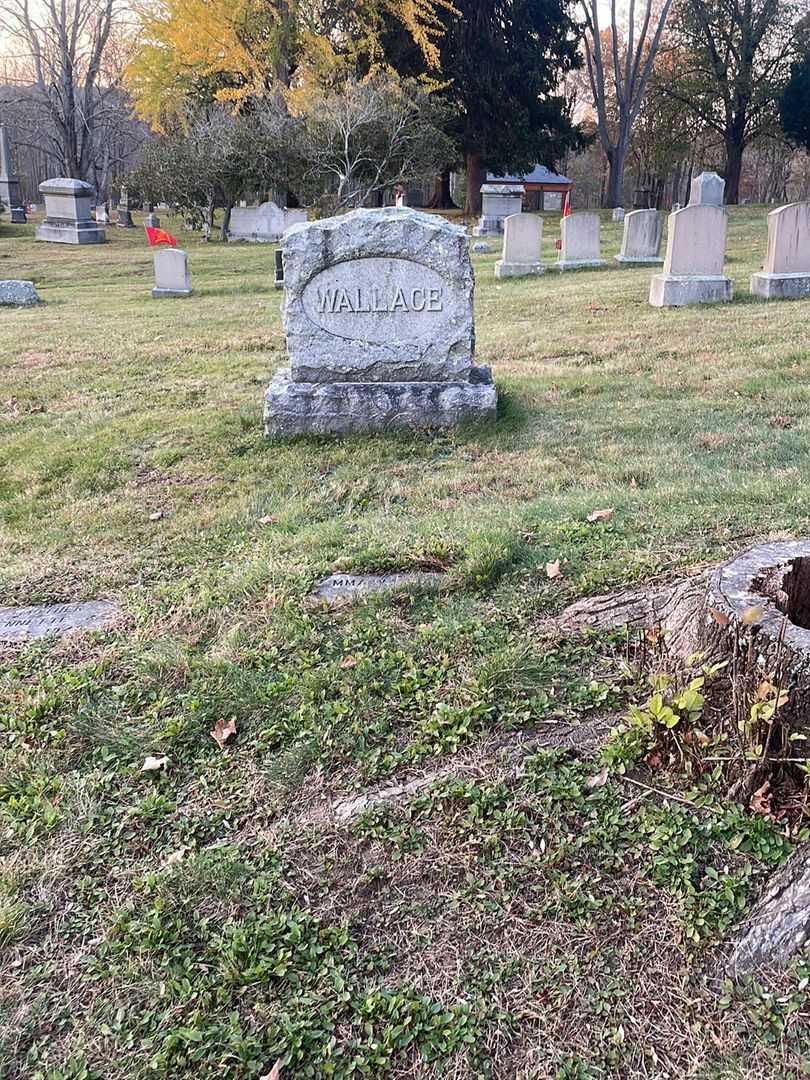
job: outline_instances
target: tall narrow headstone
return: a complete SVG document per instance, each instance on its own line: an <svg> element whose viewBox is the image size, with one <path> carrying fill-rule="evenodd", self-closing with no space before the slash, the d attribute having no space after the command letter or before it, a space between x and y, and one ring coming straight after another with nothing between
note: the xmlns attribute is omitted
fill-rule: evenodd
<svg viewBox="0 0 810 1080"><path fill-rule="evenodd" d="M504 241L502 258L495 263L495 278L503 278L542 274L545 268L541 261L541 253L543 220L539 215L519 213L506 218L504 225Z"/></svg>
<svg viewBox="0 0 810 1080"><path fill-rule="evenodd" d="M89 184L75 178L54 178L41 183L38 190L44 195L46 217L35 233L36 240L80 245L102 243L106 240L105 230L90 216L95 196L95 189Z"/></svg>
<svg viewBox="0 0 810 1080"><path fill-rule="evenodd" d="M164 248L156 248L154 255L155 285L152 291L153 298L187 297L192 295L188 270L188 257L186 252L180 249L168 247Z"/></svg>
<svg viewBox="0 0 810 1080"><path fill-rule="evenodd" d="M0 201L9 211L11 224L25 224L27 220L22 201L19 180L13 175L10 145L5 128L0 124Z"/></svg>
<svg viewBox="0 0 810 1080"><path fill-rule="evenodd" d="M766 299L785 299L806 298L810 296L810 203L805 202L786 205L768 213L768 242L766 258L762 270L751 277L750 288L753 294Z"/></svg>
<svg viewBox="0 0 810 1080"><path fill-rule="evenodd" d="M100 225L105 225L109 223L109 219L106 204L97 204L95 208L95 222Z"/></svg>
<svg viewBox="0 0 810 1080"><path fill-rule="evenodd" d="M465 421L494 419L497 395L488 367L474 365L473 276L465 230L435 215L390 207L379 210L358 209L342 216L290 227L283 239L284 301L282 314L290 365L276 374L265 393L265 432L269 438L302 434L383 431L396 428L449 428Z"/></svg>
<svg viewBox="0 0 810 1080"><path fill-rule="evenodd" d="M621 252L614 257L619 263L658 264L663 262L660 256L660 248L662 236L662 218L656 209L640 209L632 211L625 216Z"/></svg>
<svg viewBox="0 0 810 1080"><path fill-rule="evenodd" d="M659 307L731 301L733 293L733 282L723 274L724 269L727 217L725 210L718 205L705 204L688 206L670 215L666 256L662 273L652 277L649 298L650 305Z"/></svg>
<svg viewBox="0 0 810 1080"><path fill-rule="evenodd" d="M117 226L120 228L135 228L129 205L128 192L126 187L122 187L117 210L118 216Z"/></svg>
<svg viewBox="0 0 810 1080"><path fill-rule="evenodd" d="M692 180L690 190L690 198L689 205L708 205L723 206L724 196L725 180L715 172L703 172Z"/></svg>
<svg viewBox="0 0 810 1080"><path fill-rule="evenodd" d="M473 236L503 234L505 218L522 212L522 202L525 190L524 184L493 183L481 185L482 213L478 223L473 229Z"/></svg>
<svg viewBox="0 0 810 1080"><path fill-rule="evenodd" d="M562 271L579 268L592 267L603 267L607 263L601 258L600 245L600 218L598 213L582 212L563 217L561 223L561 242L560 255L555 265L557 270Z"/></svg>

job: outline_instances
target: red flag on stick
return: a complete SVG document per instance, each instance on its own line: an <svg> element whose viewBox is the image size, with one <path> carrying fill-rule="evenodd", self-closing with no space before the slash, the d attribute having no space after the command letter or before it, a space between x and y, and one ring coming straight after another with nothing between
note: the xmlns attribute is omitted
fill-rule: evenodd
<svg viewBox="0 0 810 1080"><path fill-rule="evenodd" d="M177 242L176 238L165 230L145 225L145 229L149 246L152 247L162 244L166 244L173 248L177 248Z"/></svg>

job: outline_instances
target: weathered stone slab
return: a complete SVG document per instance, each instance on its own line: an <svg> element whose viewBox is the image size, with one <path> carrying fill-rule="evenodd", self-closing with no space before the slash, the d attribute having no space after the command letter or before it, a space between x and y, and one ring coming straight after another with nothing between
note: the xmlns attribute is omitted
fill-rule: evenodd
<svg viewBox="0 0 810 1080"><path fill-rule="evenodd" d="M279 241L286 230L293 225L307 222L307 211L303 209L283 209L270 200L258 206L248 207L234 207L231 212L228 230L228 241L244 241L258 243L270 243Z"/></svg>
<svg viewBox="0 0 810 1080"><path fill-rule="evenodd" d="M670 215L666 256L662 274L656 275L651 280L649 303L653 306L685 306L691 304L730 301L733 295L733 282L723 274L724 267L727 221L726 211L720 206L709 204L692 204Z"/></svg>
<svg viewBox="0 0 810 1080"><path fill-rule="evenodd" d="M662 236L662 218L656 209L638 209L625 214L622 246L620 253L614 257L619 263L658 264L664 262L660 257L660 247Z"/></svg>
<svg viewBox="0 0 810 1080"><path fill-rule="evenodd" d="M83 245L104 242L106 238L105 230L91 217L95 190L91 185L75 178L52 178L39 185L39 191L44 195L46 218L35 232L35 240Z"/></svg>
<svg viewBox="0 0 810 1080"><path fill-rule="evenodd" d="M39 638L52 634L63 635L75 630L93 630L102 628L119 612L115 604L105 601L87 602L0 608L0 642L22 642Z"/></svg>
<svg viewBox="0 0 810 1080"><path fill-rule="evenodd" d="M435 590L447 586L449 579L447 574L428 572L404 572L384 574L333 574L319 582L313 590L312 595L330 603L342 600L357 599L376 594L398 592L406 589Z"/></svg>
<svg viewBox="0 0 810 1080"><path fill-rule="evenodd" d="M563 218L561 224L561 251L555 266L557 270L562 271L574 269L603 267L607 263L601 258L600 247L600 219L598 213L576 213Z"/></svg>
<svg viewBox="0 0 810 1080"><path fill-rule="evenodd" d="M692 180L690 188L690 200L689 205L711 205L723 207L724 197L725 180L715 172L703 172Z"/></svg>
<svg viewBox="0 0 810 1080"><path fill-rule="evenodd" d="M189 297L193 291L190 285L188 269L188 257L185 251L175 248L157 248L154 253L155 286L152 290L152 298Z"/></svg>
<svg viewBox="0 0 810 1080"><path fill-rule="evenodd" d="M464 423L493 420L496 416L497 394L488 367L482 366L471 369L469 381L398 382L376 383L339 382L329 383L293 381L288 368L278 371L265 393L265 434L269 437L284 437L305 434L346 434L366 432L381 432L398 429L449 429Z"/></svg>
<svg viewBox="0 0 810 1080"><path fill-rule="evenodd" d="M481 186L482 206L482 213L478 223L473 229L473 234L477 236L503 233L506 218L520 213L522 209L522 202L525 191L524 184L488 183Z"/></svg>
<svg viewBox="0 0 810 1080"><path fill-rule="evenodd" d="M502 258L495 263L495 277L499 279L513 277L543 274L545 268L540 260L542 240L543 220L539 215L519 213L505 219L504 228L504 242Z"/></svg>
<svg viewBox="0 0 810 1080"><path fill-rule="evenodd" d="M283 317L293 380L311 383L463 380L469 377L473 351L473 274L464 230L439 217L407 209L387 208L380 210L359 209L345 215L289 228L283 244L285 295Z"/></svg>
<svg viewBox="0 0 810 1080"><path fill-rule="evenodd" d="M34 306L40 301L33 282L29 281L12 279L10 280L0 280L0 306Z"/></svg>
<svg viewBox="0 0 810 1080"><path fill-rule="evenodd" d="M789 204L770 212L768 216L768 245L766 257L762 270L751 277L750 288L753 294L766 299L796 299L810 297L810 202Z"/></svg>

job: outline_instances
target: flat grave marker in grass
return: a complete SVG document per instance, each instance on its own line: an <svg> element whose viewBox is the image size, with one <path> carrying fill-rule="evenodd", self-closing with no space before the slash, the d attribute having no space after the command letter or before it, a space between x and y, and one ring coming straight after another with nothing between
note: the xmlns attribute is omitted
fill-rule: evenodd
<svg viewBox="0 0 810 1080"><path fill-rule="evenodd" d="M44 637L51 634L62 635L78 629L94 630L103 628L118 612L116 605L107 601L89 601L83 602L0 608L0 642L17 643Z"/></svg>
<svg viewBox="0 0 810 1080"><path fill-rule="evenodd" d="M354 575L350 574L333 574L319 582L315 587L312 594L316 598L331 602L350 599L355 599L374 594L394 592L409 588L414 588L435 590L447 585L448 575L432 572L403 572L399 573Z"/></svg>

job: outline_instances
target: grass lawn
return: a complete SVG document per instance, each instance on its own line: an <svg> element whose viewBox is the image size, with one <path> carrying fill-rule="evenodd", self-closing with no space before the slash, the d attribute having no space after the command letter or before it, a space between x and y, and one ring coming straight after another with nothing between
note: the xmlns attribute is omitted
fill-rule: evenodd
<svg viewBox="0 0 810 1080"><path fill-rule="evenodd" d="M810 963L742 987L712 980L718 945L792 846L777 825L720 800L709 782L660 773L652 783L687 793L687 803L650 797L615 770L603 787L587 787L600 762L564 745L617 723L646 692L618 637L559 638L547 621L575 598L717 562L757 540L808 533L810 302L765 303L748 297L748 278L765 257L766 207L731 209L728 266L738 294L730 306L657 311L647 305L649 269L617 268L496 283L492 255L475 256L477 359L492 365L501 397L496 425L450 433L266 442L261 429L262 390L286 357L270 247L188 241L194 297L153 302L151 257L141 233L109 228L105 247L33 244L33 226L0 226L0 278L33 278L44 305L0 313L0 605L112 598L125 613L112 631L0 651L0 1078L260 1078L281 1060L281 1079L366 1076L404 1080L807 1077L810 1073ZM444 595L388 597L329 611L307 602L312 582L334 570L446 569L453 585ZM436 776L397 802L341 813L357 794ZM621 231L603 216L603 253L613 262ZM237 733L220 749L209 732L233 719ZM548 214L545 260L552 263L558 218ZM165 769L141 773L147 755L166 756ZM615 509L608 522L586 522L598 508ZM545 564L560 559L562 576L549 579Z"/></svg>

